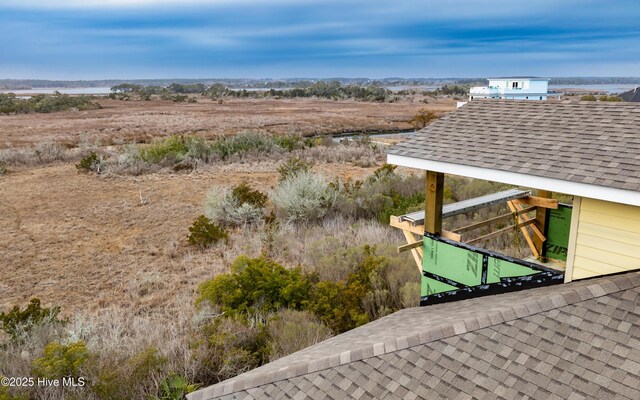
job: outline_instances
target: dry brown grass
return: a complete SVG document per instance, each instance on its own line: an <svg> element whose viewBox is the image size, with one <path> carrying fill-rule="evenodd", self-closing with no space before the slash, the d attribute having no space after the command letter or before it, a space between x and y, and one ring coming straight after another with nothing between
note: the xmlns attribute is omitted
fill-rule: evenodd
<svg viewBox="0 0 640 400"><path fill-rule="evenodd" d="M198 284L225 269L229 262L242 252L253 256L260 252L260 238L254 233L234 234L230 248L215 247L207 252L194 251L186 243L187 229L198 215L202 214L205 195L213 186L232 186L244 182L261 191L268 191L277 181L277 163L271 160L258 163L234 164L212 166L187 174L159 173L137 177L100 177L78 173L73 164L56 165L34 169L18 169L0 179L0 264L4 266L0 279L0 309L27 302L33 296L41 298L44 304L59 304L67 315L81 310L92 311L115 306L137 312L146 312L175 303L176 296L191 296ZM339 164L321 164L316 168L330 175L361 177L370 173L372 169Z"/></svg>
<svg viewBox="0 0 640 400"><path fill-rule="evenodd" d="M237 133L244 130L251 130L274 133L299 133L304 135L348 132L353 131L384 131L413 128L410 121L420 109L427 108L439 114L453 110L456 102L449 100L439 100L427 105L417 102L379 103L314 99L267 99L263 100L245 99L225 100L222 105L215 101L203 99L194 104L156 100L152 101L133 101L99 100L104 109L87 111L74 111L44 114L0 115L0 148L29 146L45 141L53 141L71 146L79 144L86 138L106 144L119 144L135 142L148 142L155 137L184 133L197 133L206 137Z"/></svg>

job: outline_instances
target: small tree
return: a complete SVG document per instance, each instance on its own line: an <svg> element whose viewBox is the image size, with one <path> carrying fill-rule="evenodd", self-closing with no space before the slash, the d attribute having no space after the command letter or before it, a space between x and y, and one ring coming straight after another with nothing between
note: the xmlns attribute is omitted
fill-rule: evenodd
<svg viewBox="0 0 640 400"><path fill-rule="evenodd" d="M421 109L414 117L410 122L411 122L415 129L422 129L427 125L434 120L438 118L434 112L425 109Z"/></svg>

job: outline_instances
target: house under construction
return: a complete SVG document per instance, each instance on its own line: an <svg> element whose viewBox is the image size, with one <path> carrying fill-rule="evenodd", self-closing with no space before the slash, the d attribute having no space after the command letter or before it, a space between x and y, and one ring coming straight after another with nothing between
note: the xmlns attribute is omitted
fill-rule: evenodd
<svg viewBox="0 0 640 400"><path fill-rule="evenodd" d="M388 153L388 163L426 171L426 210L391 218L391 225L403 230L409 243L399 249L410 249L423 272L422 304L563 282L640 269L640 107L624 104L527 102L475 100L426 128L418 135L391 148ZM520 260L484 250L480 247L484 240L508 231L508 227L480 237L473 237L474 229L515 218L514 228L521 229L534 257L529 260ZM479 179L490 180L535 190L516 189L442 206L445 173ZM501 202L507 203L511 213L450 231L442 230L443 218ZM573 206L563 205L551 198L552 191L573 196Z"/></svg>

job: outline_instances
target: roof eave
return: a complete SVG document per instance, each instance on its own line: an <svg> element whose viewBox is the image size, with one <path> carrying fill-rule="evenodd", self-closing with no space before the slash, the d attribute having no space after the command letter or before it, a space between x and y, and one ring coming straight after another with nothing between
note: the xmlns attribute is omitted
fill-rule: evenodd
<svg viewBox="0 0 640 400"><path fill-rule="evenodd" d="M541 189L577 196L637 206L640 206L640 192L564 180L506 171L429 160L392 154L387 154L387 163L395 165L450 174L526 187Z"/></svg>

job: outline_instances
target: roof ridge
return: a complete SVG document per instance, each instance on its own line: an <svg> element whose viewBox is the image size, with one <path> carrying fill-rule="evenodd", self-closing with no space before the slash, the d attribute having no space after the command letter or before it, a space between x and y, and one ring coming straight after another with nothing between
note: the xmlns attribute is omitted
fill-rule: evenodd
<svg viewBox="0 0 640 400"><path fill-rule="evenodd" d="M246 377L239 376L195 392L189 398L193 400L208 398L203 396L216 397L295 377L386 354L492 326L527 317L554 309L608 295L640 286L640 272L627 273L609 276L605 278L599 277L596 283L588 285L567 285L556 293L538 299L525 301L512 306L503 306L480 313L476 316L438 324L424 331L396 338L392 341L375 343L322 358L294 363L279 369L265 372ZM589 281L575 282L585 283Z"/></svg>

